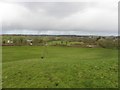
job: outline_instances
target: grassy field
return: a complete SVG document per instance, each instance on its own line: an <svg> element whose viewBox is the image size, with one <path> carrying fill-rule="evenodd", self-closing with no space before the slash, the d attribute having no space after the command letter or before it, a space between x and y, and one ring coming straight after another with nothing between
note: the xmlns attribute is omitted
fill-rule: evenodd
<svg viewBox="0 0 120 90"><path fill-rule="evenodd" d="M16 46L12 47L8 46L4 46L3 48L2 46L3 53L2 51L3 65L3 82L3 88L97 88L95 87L104 88L113 88L118 87L118 51L115 49L94 48L87 48L67 47L55 47L49 46L45 48L46 47L38 46ZM41 59L42 55L45 58Z"/></svg>

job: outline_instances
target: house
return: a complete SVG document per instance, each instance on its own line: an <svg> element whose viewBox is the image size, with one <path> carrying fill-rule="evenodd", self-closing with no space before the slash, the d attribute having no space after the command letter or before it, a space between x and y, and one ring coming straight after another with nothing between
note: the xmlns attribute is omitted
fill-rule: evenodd
<svg viewBox="0 0 120 90"><path fill-rule="evenodd" d="M13 44L13 40L7 40L8 45L9 44Z"/></svg>
<svg viewBox="0 0 120 90"><path fill-rule="evenodd" d="M27 43L31 46L33 45L33 40L31 39L27 39Z"/></svg>

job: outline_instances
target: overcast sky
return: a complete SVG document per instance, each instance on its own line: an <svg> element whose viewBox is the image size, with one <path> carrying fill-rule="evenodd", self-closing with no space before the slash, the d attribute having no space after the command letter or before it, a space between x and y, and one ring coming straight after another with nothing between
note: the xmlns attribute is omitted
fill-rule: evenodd
<svg viewBox="0 0 120 90"><path fill-rule="evenodd" d="M83 2L3 2L1 1L0 3L2 19L2 33L5 34L50 34L68 34L73 35L71 34L84 35L117 35L118 33L118 9L117 2L110 2L107 0L108 2L98 2L98 0L94 1L91 0L91 1L84 2L84 0L81 1Z"/></svg>

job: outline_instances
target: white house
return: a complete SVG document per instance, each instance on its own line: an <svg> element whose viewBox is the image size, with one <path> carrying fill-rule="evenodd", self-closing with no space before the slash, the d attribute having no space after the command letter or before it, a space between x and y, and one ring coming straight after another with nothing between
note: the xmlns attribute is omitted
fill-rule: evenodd
<svg viewBox="0 0 120 90"><path fill-rule="evenodd" d="M13 41L11 40L7 40L8 45L9 44L13 44Z"/></svg>
<svg viewBox="0 0 120 90"><path fill-rule="evenodd" d="M29 44L30 45L32 46L33 44L33 42L32 44L33 40L29 39L27 41Z"/></svg>

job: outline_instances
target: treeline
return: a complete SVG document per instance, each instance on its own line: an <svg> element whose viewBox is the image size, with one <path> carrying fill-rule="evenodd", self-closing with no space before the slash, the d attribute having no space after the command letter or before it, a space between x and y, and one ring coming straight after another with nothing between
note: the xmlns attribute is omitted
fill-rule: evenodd
<svg viewBox="0 0 120 90"><path fill-rule="evenodd" d="M70 37L66 36L12 36L8 35L10 36L3 36L2 39L2 45L5 46L11 45L14 46L24 46L28 45L35 46L40 46L38 45L42 46L46 45L59 46L69 46L84 47L91 47L91 48L95 47L110 48L118 48L120 46L118 42L119 42L119 38L114 36L105 36L107 37L103 36L75 36L77 37L73 36L75 37L69 36Z"/></svg>

